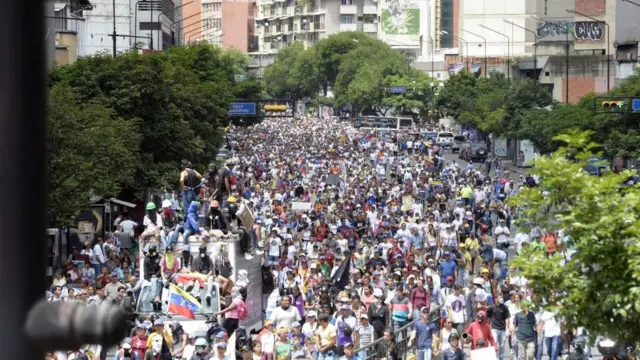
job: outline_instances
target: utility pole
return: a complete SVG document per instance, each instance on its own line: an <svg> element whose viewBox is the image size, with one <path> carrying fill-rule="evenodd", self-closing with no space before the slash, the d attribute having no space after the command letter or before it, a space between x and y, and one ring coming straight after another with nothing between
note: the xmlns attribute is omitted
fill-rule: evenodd
<svg viewBox="0 0 640 360"><path fill-rule="evenodd" d="M117 43L116 24L116 0L113 0L113 31L112 36L113 46L113 57L115 58L117 54Z"/></svg>
<svg viewBox="0 0 640 360"><path fill-rule="evenodd" d="M151 7L150 12L151 10L150 17L151 28L150 35L150 39L151 37L150 44L150 50L154 51L152 50L154 49L153 30L154 32L153 13L154 1L152 0L151 3Z"/></svg>

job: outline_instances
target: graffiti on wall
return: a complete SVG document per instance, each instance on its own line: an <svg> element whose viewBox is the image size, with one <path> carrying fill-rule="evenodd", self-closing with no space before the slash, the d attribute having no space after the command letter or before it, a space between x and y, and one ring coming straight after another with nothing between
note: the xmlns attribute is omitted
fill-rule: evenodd
<svg viewBox="0 0 640 360"><path fill-rule="evenodd" d="M566 38L567 33L571 34L571 30L574 25L573 21L562 20L558 21L541 21L537 23L537 34L540 39L547 38L544 40L552 40L553 38L564 39Z"/></svg>
<svg viewBox="0 0 640 360"><path fill-rule="evenodd" d="M418 35L420 32L420 9L417 1L413 0L387 0L385 5L381 13L381 28L384 33L391 35Z"/></svg>
<svg viewBox="0 0 640 360"><path fill-rule="evenodd" d="M574 31L574 35L576 40L585 41L599 41L603 39L605 31L604 30L604 24L600 22L594 21L580 21L575 23Z"/></svg>

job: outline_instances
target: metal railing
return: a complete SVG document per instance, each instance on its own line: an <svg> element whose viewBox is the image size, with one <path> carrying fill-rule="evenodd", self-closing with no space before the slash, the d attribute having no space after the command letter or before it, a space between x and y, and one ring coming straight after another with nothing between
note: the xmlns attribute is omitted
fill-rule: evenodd
<svg viewBox="0 0 640 360"><path fill-rule="evenodd" d="M410 334L414 327L416 320L414 320L399 328L393 330L393 343L395 347L396 358L406 360L410 354L416 354L416 342L415 338L410 344ZM379 345L385 341L384 337L380 337L368 345L359 348L355 350L355 354L358 354L360 360L377 360L383 358L391 358L386 354L381 354L380 352ZM360 358L360 353L365 354Z"/></svg>

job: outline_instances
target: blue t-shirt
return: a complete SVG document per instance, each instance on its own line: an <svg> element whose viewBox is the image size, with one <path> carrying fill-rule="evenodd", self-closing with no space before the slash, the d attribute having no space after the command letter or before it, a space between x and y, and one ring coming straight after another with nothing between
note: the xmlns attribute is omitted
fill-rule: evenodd
<svg viewBox="0 0 640 360"><path fill-rule="evenodd" d="M455 272L457 268L457 264L454 260L450 259L449 261L444 261L440 263L441 274L442 278L446 278L448 276L455 276Z"/></svg>
<svg viewBox="0 0 640 360"><path fill-rule="evenodd" d="M417 340L416 344L418 350L430 349L432 345L432 340L433 334L437 332L435 324L432 322L426 322L419 320L414 325L416 332L416 336Z"/></svg>

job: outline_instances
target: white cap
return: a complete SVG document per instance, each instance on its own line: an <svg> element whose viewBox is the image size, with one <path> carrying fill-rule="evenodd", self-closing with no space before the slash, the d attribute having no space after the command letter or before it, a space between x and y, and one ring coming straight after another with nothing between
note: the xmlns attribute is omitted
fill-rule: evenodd
<svg viewBox="0 0 640 360"><path fill-rule="evenodd" d="M162 201L162 208L170 208L172 205L171 201L167 199L166 199Z"/></svg>

